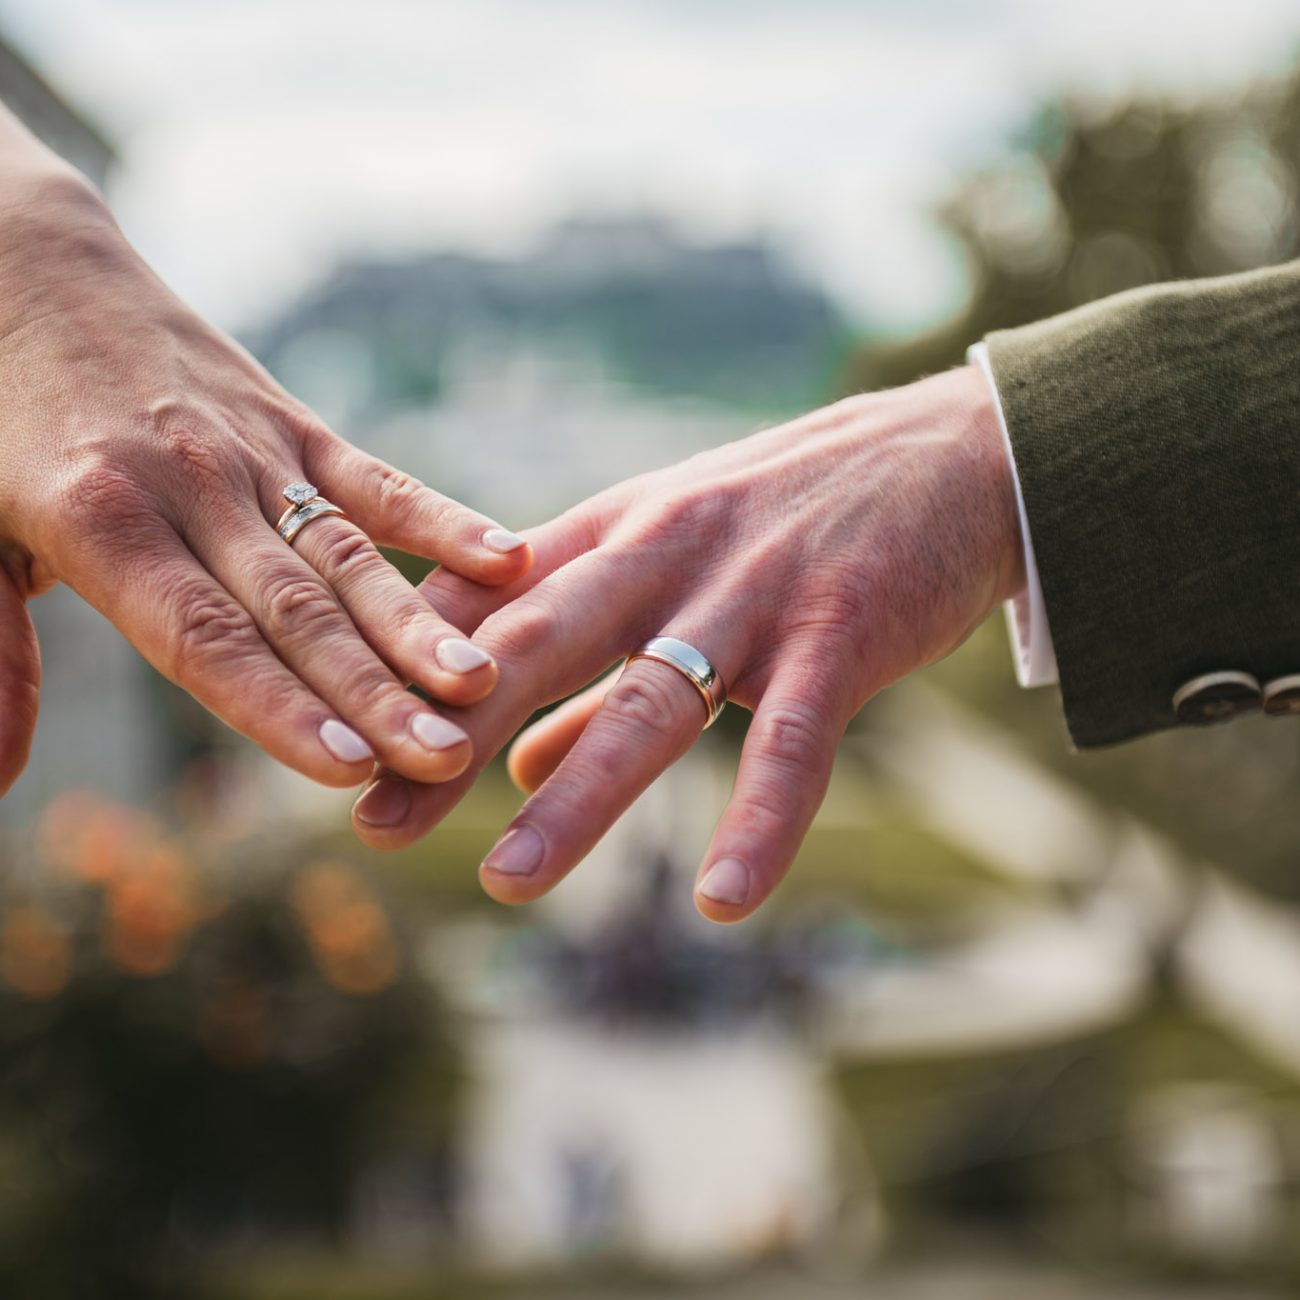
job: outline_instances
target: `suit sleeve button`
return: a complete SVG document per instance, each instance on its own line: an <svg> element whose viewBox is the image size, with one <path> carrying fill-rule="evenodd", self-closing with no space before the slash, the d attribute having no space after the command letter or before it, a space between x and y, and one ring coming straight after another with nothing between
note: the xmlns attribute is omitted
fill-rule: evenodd
<svg viewBox="0 0 1300 1300"><path fill-rule="evenodd" d="M1191 725L1205 725L1227 721L1258 708L1261 701L1261 688L1257 679L1248 673L1237 671L1219 671L1199 676L1183 684L1173 696L1172 707L1179 722ZM1300 693L1300 679L1296 679L1296 689Z"/></svg>
<svg viewBox="0 0 1300 1300"><path fill-rule="evenodd" d="M1263 711L1270 716L1279 717L1300 714L1300 675L1289 675L1267 682L1263 689Z"/></svg>

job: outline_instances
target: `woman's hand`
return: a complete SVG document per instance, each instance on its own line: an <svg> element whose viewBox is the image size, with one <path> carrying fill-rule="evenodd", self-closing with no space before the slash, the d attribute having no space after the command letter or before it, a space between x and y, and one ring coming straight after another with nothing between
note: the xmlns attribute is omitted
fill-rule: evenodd
<svg viewBox="0 0 1300 1300"><path fill-rule="evenodd" d="M466 775L436 790L383 774L358 800L353 821L362 839L380 848L404 845L447 813L477 771L535 709L575 690L658 633L696 646L719 670L734 702L754 711L731 800L713 837L697 886L697 906L714 920L739 920L760 905L788 867L824 795L837 744L850 717L877 691L910 671L945 655L1024 581L1012 477L987 385L972 366L895 391L859 397L608 490L531 534L538 565L525 580L491 593L444 572L433 575L424 589L443 615L468 630L503 665L503 682L492 698L458 715L475 740L476 759ZM649 783L689 748L706 722L702 699L687 678L663 663L637 659L616 680L589 690L546 717L517 742L510 765L517 781L534 793L481 867L484 889L505 903L533 900L565 876Z"/></svg>
<svg viewBox="0 0 1300 1300"><path fill-rule="evenodd" d="M345 443L278 386L246 353L179 303L134 253L89 185L49 155L0 110L0 564L0 652L8 701L22 707L0 729L0 780L17 775L29 741L38 671L24 600L63 580L110 618L154 666L275 757L327 785L355 785L378 761L416 781L442 782L467 768L473 747L462 729L404 689L412 682L440 700L464 706L485 697L496 683L497 665L441 618L375 549L385 543L443 562L477 584L519 579L531 560L523 540ZM272 526L286 505L282 489L305 479L347 512L308 523L290 548Z"/></svg>

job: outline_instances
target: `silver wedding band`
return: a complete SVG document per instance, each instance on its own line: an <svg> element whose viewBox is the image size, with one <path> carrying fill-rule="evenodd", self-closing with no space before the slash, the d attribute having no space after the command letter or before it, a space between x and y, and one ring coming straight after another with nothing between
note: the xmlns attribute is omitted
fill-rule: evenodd
<svg viewBox="0 0 1300 1300"><path fill-rule="evenodd" d="M292 545L299 532L313 520L328 516L347 517L342 509L318 494L317 490L313 485L303 482L288 484L281 494L291 503L276 523L276 531L287 544Z"/></svg>
<svg viewBox="0 0 1300 1300"><path fill-rule="evenodd" d="M675 669L695 687L705 705L706 713L705 729L712 725L721 713L727 701L726 687L719 672L705 655L691 645L673 637L657 636L649 639L627 659L628 666L637 659L650 659L666 664Z"/></svg>

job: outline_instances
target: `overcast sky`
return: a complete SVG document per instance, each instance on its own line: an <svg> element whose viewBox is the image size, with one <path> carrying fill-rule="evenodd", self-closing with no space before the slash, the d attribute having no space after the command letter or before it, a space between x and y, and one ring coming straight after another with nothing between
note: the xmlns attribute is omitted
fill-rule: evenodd
<svg viewBox="0 0 1300 1300"><path fill-rule="evenodd" d="M987 157L1043 96L1066 87L1113 95L1135 86L1205 94L1287 66L1300 44L1300 2L1291 0L1136 0L605 0L0 0L0 25L63 91L99 121L119 144L124 162L111 197L130 235L182 294L228 327L254 322L346 250L444 246L504 251L525 247L547 223L571 211L653 209L673 216L702 238L765 232L785 246L859 318L907 329L945 310L959 288L957 268L918 215L960 169Z"/></svg>

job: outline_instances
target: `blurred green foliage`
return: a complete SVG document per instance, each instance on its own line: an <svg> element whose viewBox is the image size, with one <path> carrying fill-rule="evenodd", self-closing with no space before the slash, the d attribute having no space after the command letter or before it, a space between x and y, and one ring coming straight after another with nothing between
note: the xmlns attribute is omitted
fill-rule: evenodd
<svg viewBox="0 0 1300 1300"><path fill-rule="evenodd" d="M940 328L922 338L864 348L848 365L847 384L850 389L870 389L901 383L960 362L968 345L991 331L1026 324L1143 283L1229 273L1288 259L1300 253L1296 203L1300 185L1300 77L1300 72L1286 80L1216 104L1177 104L1158 99L1100 106L1068 101L1045 106L1001 158L963 180L936 215L965 258L970 288L965 306Z"/></svg>
<svg viewBox="0 0 1300 1300"><path fill-rule="evenodd" d="M1284 1214L1288 1225L1244 1258L1181 1258L1164 1242L1143 1248L1137 1206L1150 1191L1154 1171L1142 1158L1144 1143L1170 1116L1143 1115L1139 1100L1178 1086L1222 1088L1220 1105L1245 1104L1288 1149L1300 1135L1300 1080L1243 1049L1242 1044L1164 991L1130 1019L1077 1040L1030 1049L849 1064L837 1069L836 1088L868 1148L902 1251L930 1242L953 1224L1009 1232L1027 1249L1070 1261L1086 1275L1132 1273L1135 1264L1209 1281L1219 1275L1287 1286L1300 1285L1300 1241L1289 1227L1298 1209L1289 1196Z"/></svg>
<svg viewBox="0 0 1300 1300"><path fill-rule="evenodd" d="M460 1071L436 1003L414 971L399 930L366 877L342 863L308 860L286 871L283 854L225 845L240 872L205 870L201 853L143 813L78 794L59 801L44 819L40 854L9 869L13 884L0 904L0 1294L31 1300L203 1295L202 1275L215 1251L283 1238L336 1241L352 1217L360 1177L395 1143L438 1159L455 1106Z"/></svg>

